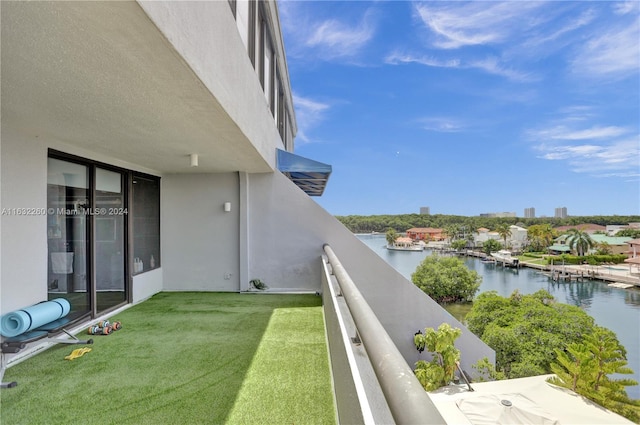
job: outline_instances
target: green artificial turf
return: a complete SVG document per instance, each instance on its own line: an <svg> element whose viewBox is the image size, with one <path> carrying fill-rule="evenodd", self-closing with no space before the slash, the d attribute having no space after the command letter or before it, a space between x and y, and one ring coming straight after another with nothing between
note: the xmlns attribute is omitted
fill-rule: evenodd
<svg viewBox="0 0 640 425"><path fill-rule="evenodd" d="M92 351L73 361L63 359L80 345L58 345L7 370L4 381L18 380L18 387L0 391L0 423L5 424L203 424L284 424L335 423L335 417L320 297L312 295L267 295L216 293L162 293L111 318L122 322L123 329L107 336L95 336Z"/></svg>

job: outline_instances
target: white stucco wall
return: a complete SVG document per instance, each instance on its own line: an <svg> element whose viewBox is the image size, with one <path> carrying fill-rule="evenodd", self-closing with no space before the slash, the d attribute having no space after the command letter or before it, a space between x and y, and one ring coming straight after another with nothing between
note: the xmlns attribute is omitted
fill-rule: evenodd
<svg viewBox="0 0 640 425"><path fill-rule="evenodd" d="M138 303L148 298L157 293L162 291L163 279L163 271L161 267L153 270L133 276L132 291L132 303Z"/></svg>
<svg viewBox="0 0 640 425"><path fill-rule="evenodd" d="M1 218L2 224L1 243L2 247L1 290L1 312L6 313L47 299L47 246L46 215L14 215L5 211ZM44 143L15 134L2 127L2 154L1 163L2 185L1 189L2 207L6 209L23 208L46 208L47 186L47 149Z"/></svg>
<svg viewBox="0 0 640 425"><path fill-rule="evenodd" d="M163 281L163 290L174 291L239 291L239 188L238 173L222 173L218 174L166 174L161 181L161 212L162 228L161 232ZM225 212L223 207L225 202L231 202L231 212Z"/></svg>

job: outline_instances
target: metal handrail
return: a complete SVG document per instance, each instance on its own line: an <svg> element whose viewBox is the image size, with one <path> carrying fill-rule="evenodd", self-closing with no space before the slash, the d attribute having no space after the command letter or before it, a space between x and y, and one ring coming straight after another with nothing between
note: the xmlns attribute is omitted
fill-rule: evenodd
<svg viewBox="0 0 640 425"><path fill-rule="evenodd" d="M329 245L325 243L323 247L355 324L360 338L371 361L372 366L377 377L394 419L398 424L442 424L446 423L418 380L402 355L346 271Z"/></svg>

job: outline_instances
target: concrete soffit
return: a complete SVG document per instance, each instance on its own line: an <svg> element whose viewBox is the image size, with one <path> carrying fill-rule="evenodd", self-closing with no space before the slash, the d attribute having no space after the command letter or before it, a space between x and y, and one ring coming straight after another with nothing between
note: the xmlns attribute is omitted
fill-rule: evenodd
<svg viewBox="0 0 640 425"><path fill-rule="evenodd" d="M2 125L33 139L56 141L164 173L245 171L250 172L271 172L273 168L242 131L173 46L158 29L137 2L3 2L1 18L1 87ZM190 167L190 153L199 153L199 167Z"/></svg>

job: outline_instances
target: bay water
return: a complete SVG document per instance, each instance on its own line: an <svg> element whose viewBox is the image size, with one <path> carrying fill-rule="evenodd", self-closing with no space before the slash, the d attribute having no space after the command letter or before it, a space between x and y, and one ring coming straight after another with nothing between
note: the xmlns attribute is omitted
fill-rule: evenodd
<svg viewBox="0 0 640 425"><path fill-rule="evenodd" d="M591 280L581 282L561 283L555 282L537 270L525 267L514 269L492 264L482 263L479 259L471 257L461 257L469 269L474 270L482 277L482 282L478 293L486 291L497 291L500 296L507 297L516 289L525 294L530 294L542 289L548 291L559 302L577 306L594 318L596 324L607 328L615 332L620 342L627 350L628 366L634 371L634 375L624 375L619 377L630 378L640 382L640 289L622 289L609 287L606 282ZM422 260L433 253L429 250L421 251L390 251L385 248L386 240L384 235L361 234L356 236L361 240L382 258L409 280ZM446 309L464 324L464 316L469 309L464 306L449 305ZM640 399L640 385L627 387L627 392L631 398Z"/></svg>

